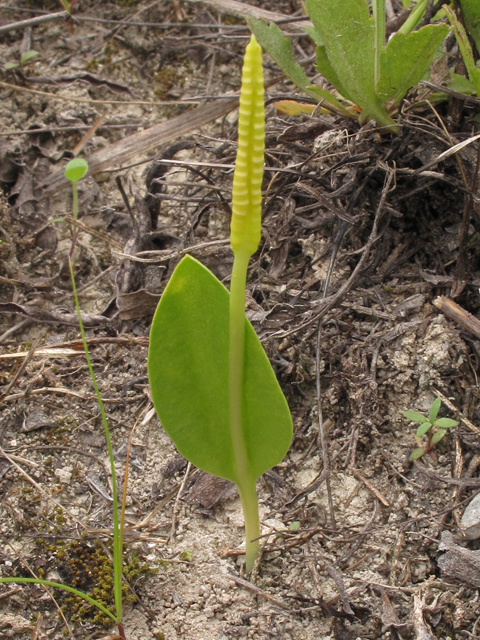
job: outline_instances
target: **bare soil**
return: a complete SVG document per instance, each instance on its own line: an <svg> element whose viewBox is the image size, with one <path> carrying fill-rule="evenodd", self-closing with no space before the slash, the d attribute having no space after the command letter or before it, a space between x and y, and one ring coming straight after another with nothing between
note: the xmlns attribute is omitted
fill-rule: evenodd
<svg viewBox="0 0 480 640"><path fill-rule="evenodd" d="M249 34L230 5L174 0L107 3L79 0L76 23L59 19L0 35L1 67L32 48L41 54L26 67L0 73L0 219L0 391L3 406L0 418L0 569L3 576L37 574L90 590L100 584L110 598L108 557L112 498L103 428L81 344L68 271L72 234L78 234L72 259L95 373L111 427L118 477L123 479L128 441L134 427L128 479L126 557L130 588L125 617L127 638L224 640L232 638L314 640L478 638L480 570L475 563L478 540L466 540L459 525L464 509L480 487L479 336L474 325L457 324L437 308L439 296L450 298L475 317L480 307L478 144L474 143L436 165L437 155L476 132L478 103L425 103L425 88L412 92L401 106L398 136L328 114L295 118L278 114L273 104L278 98L303 99L265 55L266 80L278 79L267 91L267 142L263 238L249 271L248 315L263 342L291 408L296 433L286 459L258 482L264 551L253 576L243 575L243 516L234 488L193 468L180 456L152 411L146 368L149 327L157 301L181 256L190 251L228 285L232 258L228 243L232 171L236 149L236 112L233 108L209 122L158 144L138 143L134 155L120 156L125 140L158 125L224 102L239 88L242 53ZM0 637L101 637L109 632L86 611L78 617L62 593L52 594L65 610L66 625L49 593L39 587L8 584L0 590ZM460 421L430 454L413 464L415 426L401 415L408 408L427 413L437 395L443 399L441 414ZM71 221L72 198L61 179L54 179L79 144L88 161L110 157L93 176L80 183L80 221ZM3 1L0 25L59 10L56 2ZM296 52L313 78L313 49L304 37L294 39ZM301 2L258 3L261 8L300 16ZM324 475L325 452L329 460L333 519ZM324 453L319 428L319 403L326 441ZM123 184L131 214L115 180ZM452 546L448 532L465 554Z"/></svg>

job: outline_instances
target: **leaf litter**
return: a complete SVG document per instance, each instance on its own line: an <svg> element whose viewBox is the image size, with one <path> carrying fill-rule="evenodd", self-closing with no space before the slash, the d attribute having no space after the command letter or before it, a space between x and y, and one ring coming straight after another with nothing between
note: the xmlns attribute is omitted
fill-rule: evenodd
<svg viewBox="0 0 480 640"><path fill-rule="evenodd" d="M1 447L45 492L39 492L6 458L2 458L1 569L4 576L17 574L23 561L37 572L48 555L46 546L82 537L78 519L87 527L87 545L107 534L111 525L108 480L98 414L74 324L63 322L75 313L65 262L71 243L67 218L72 204L57 177L84 135L106 112L107 116L83 148L95 175L79 187L80 213L76 263L82 310L92 321L88 337L117 452L123 450L135 422L134 447L138 463L130 468L126 541L155 572L133 584L138 600L126 610L127 636L139 638L305 638L470 637L479 627L477 542L462 538L461 517L477 488L480 449L477 372L480 347L469 316L479 315L478 184L474 176L479 143L475 140L450 157L445 151L473 137L476 103L465 103L462 119L447 137L429 106L414 106L414 94L406 96L399 136L384 135L336 116L285 116L274 111L273 100L299 98L284 80L270 85L267 106L267 153L262 246L250 270L247 309L290 403L295 427L294 441L286 460L259 482L263 559L256 576L241 576L242 511L232 489L186 467L153 414L145 376L148 334L153 308L177 262L189 247L221 280L228 278L232 260L227 242L232 171L236 149L236 103L242 50L248 36L238 2L82 4L79 16L138 23L134 25L79 20L73 27L57 19L33 27L30 46L40 53L22 73L32 79L24 84L19 74L2 77L0 111L3 132L22 131L1 138L0 340L5 357L0 360L2 391L14 381L0 419ZM42 613L41 633L55 638L61 625L50 597L34 588L11 589L0 602L4 625L30 637L35 614ZM442 393L442 415L461 422L437 445L437 455L411 464L415 430L401 414L408 409L425 413ZM335 522L331 518L320 438L316 378L317 359ZM85 77L89 74L106 83L49 84L43 93L28 92L35 78ZM21 29L1 36L2 59L10 59L23 40ZM31 6L6 2L9 21L29 18ZM438 310L438 296L448 299L455 285L455 316ZM75 637L85 637L97 630L87 621L74 629ZM265 56L266 80L278 79L278 68ZM300 2L274 10L300 15ZM108 87L124 87L133 95L113 96ZM49 494L66 509L59 520ZM329 290L321 297L334 250ZM448 117L447 104L436 106L440 117ZM126 199L118 189L115 177L122 176ZM317 357L318 320L322 318L322 333ZM116 463L121 478L124 461L120 454ZM45 11L57 11L56 3L44 3Z"/></svg>

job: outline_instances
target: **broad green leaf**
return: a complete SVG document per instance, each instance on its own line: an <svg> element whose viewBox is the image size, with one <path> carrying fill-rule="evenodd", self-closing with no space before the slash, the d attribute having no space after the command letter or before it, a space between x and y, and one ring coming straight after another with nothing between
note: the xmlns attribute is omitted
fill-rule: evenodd
<svg viewBox="0 0 480 640"><path fill-rule="evenodd" d="M300 522L298 521L294 521L290 523L289 527L289 531L295 531L299 530L300 526Z"/></svg>
<svg viewBox="0 0 480 640"><path fill-rule="evenodd" d="M6 71L14 69L18 67L19 66L17 63L9 62L4 65L4 70Z"/></svg>
<svg viewBox="0 0 480 640"><path fill-rule="evenodd" d="M425 453L425 449L423 448L417 448L413 450L409 457L409 460L413 460L418 459L424 455Z"/></svg>
<svg viewBox="0 0 480 640"><path fill-rule="evenodd" d="M36 51L34 50L30 50L26 52L21 56L21 60L20 62L21 66L23 66L30 61L30 60L39 55L40 54Z"/></svg>
<svg viewBox="0 0 480 640"><path fill-rule="evenodd" d="M390 101L395 104L405 95L410 88L414 86L421 80L433 61L433 55L448 34L448 25L429 25L417 31L406 35L398 33L393 36L381 53L381 72L377 92L385 105Z"/></svg>
<svg viewBox="0 0 480 640"><path fill-rule="evenodd" d="M439 442L445 436L447 432L445 430L441 429L437 430L439 431L436 431L431 440L432 444L435 444Z"/></svg>
<svg viewBox="0 0 480 640"><path fill-rule="evenodd" d="M448 6L444 5L444 9L454 30L455 34L470 81L473 85L478 96L480 96L480 70L476 67L472 49L465 30L452 9Z"/></svg>
<svg viewBox="0 0 480 640"><path fill-rule="evenodd" d="M312 98L319 101L324 100L329 103L344 114L352 116L338 100L327 90L312 86L308 78L303 69L294 58L291 48L290 39L283 33L279 27L272 23L268 25L261 20L251 17L248 21L251 30L260 44L292 82Z"/></svg>
<svg viewBox="0 0 480 640"><path fill-rule="evenodd" d="M363 117L372 118L380 125L391 126L394 122L380 103L375 93L374 72L374 45L375 35L373 18L369 15L368 3L364 0L321 0L306 0L307 10L316 30L323 41L330 64L341 84L348 92L349 98L361 107L364 112Z"/></svg>
<svg viewBox="0 0 480 640"><path fill-rule="evenodd" d="M425 422L418 428L416 433L416 437L421 437L425 435L433 425L429 422Z"/></svg>
<svg viewBox="0 0 480 640"><path fill-rule="evenodd" d="M441 400L440 398L436 398L432 404L430 411L428 421L432 424L433 424L437 417L441 404Z"/></svg>
<svg viewBox="0 0 480 640"><path fill-rule="evenodd" d="M192 257L186 256L177 267L162 296L152 324L148 361L148 370L153 401L162 425L175 443L180 453L196 466L209 473L237 482L229 425L228 388L229 293L211 272ZM268 359L250 323L246 321L245 345L243 419L244 435L250 474L256 478L281 461L289 448L292 436L292 422L287 404Z"/></svg>
<svg viewBox="0 0 480 640"><path fill-rule="evenodd" d="M435 420L434 425L434 426L439 427L443 428L441 429L446 429L454 427L458 425L458 422L452 419L446 418L442 418Z"/></svg>
<svg viewBox="0 0 480 640"><path fill-rule="evenodd" d="M75 184L85 176L88 171L88 165L87 161L82 158L76 158L67 163L65 170L65 177L70 181Z"/></svg>
<svg viewBox="0 0 480 640"><path fill-rule="evenodd" d="M475 42L478 53L480 54L480 2L477 0L460 0L460 3L466 29Z"/></svg>
<svg viewBox="0 0 480 640"><path fill-rule="evenodd" d="M348 89L343 86L341 81L332 66L328 57L325 46L317 46L316 55L316 65L317 69L328 82L337 89L340 94L348 100L353 101L348 92Z"/></svg>
<svg viewBox="0 0 480 640"><path fill-rule="evenodd" d="M420 413L419 412L411 411L407 411L403 412L403 416L409 420L411 421L423 423L427 422L427 418Z"/></svg>

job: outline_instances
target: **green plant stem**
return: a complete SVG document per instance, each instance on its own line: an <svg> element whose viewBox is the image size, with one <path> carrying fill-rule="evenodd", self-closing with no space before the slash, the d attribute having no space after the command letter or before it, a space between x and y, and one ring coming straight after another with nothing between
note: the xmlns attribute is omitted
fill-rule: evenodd
<svg viewBox="0 0 480 640"><path fill-rule="evenodd" d="M114 459L108 424L100 392L97 384L90 357L82 320L81 316L72 263L69 257L69 265L73 291L83 344L89 370L96 395L102 418L110 461L112 486L113 510L113 553L114 557L113 561L114 575L114 594L116 613L116 617L115 621L119 624L119 632L123 614L122 591L122 562L123 540L123 532L119 524L117 491Z"/></svg>
<svg viewBox="0 0 480 640"><path fill-rule="evenodd" d="M374 66L374 78L375 88L376 88L380 79L381 67L381 53L382 49L385 45L385 0L373 0L372 4L375 29L375 36L374 45L375 49Z"/></svg>
<svg viewBox="0 0 480 640"><path fill-rule="evenodd" d="M102 604L84 593L74 588L64 584L38 578L6 577L4 578L0 578L0 583L26 583L41 584L43 585L61 589L72 593L77 596L85 600L108 616L116 623L118 623L117 617Z"/></svg>
<svg viewBox="0 0 480 640"><path fill-rule="evenodd" d="M238 488L244 515L245 527L246 551L246 571L250 572L253 568L256 559L258 555L259 545L260 528L256 487L256 481L252 480L244 486L238 486Z"/></svg>
<svg viewBox="0 0 480 640"><path fill-rule="evenodd" d="M258 550L258 540L251 542L259 536L259 522L255 482L249 471L243 429L242 407L245 333L245 290L248 265L251 254L248 250L237 250L234 255L234 262L232 271L230 293L230 322L229 345L229 409L230 429L235 459L236 472L238 479L237 483L244 513L246 536L246 566L248 572L252 569Z"/></svg>
<svg viewBox="0 0 480 640"><path fill-rule="evenodd" d="M73 215L74 219L77 219L78 215L78 195L77 184L76 182L72 182L73 198Z"/></svg>
<svg viewBox="0 0 480 640"><path fill-rule="evenodd" d="M408 18L398 31L400 33L407 35L419 24L426 10L428 0L420 0L411 12Z"/></svg>

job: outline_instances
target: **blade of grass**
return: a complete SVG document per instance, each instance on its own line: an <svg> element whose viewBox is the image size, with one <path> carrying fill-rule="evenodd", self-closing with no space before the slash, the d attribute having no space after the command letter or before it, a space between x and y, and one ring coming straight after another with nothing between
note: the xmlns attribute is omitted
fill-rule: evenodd
<svg viewBox="0 0 480 640"><path fill-rule="evenodd" d="M96 607L113 620L113 622L118 623L117 617L102 604L86 594L74 588L64 584L38 578L7 577L3 578L0 578L0 583L25 583L40 584L64 590L70 592L86 601Z"/></svg>

